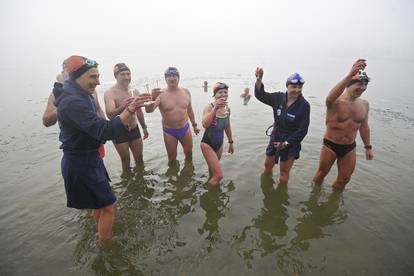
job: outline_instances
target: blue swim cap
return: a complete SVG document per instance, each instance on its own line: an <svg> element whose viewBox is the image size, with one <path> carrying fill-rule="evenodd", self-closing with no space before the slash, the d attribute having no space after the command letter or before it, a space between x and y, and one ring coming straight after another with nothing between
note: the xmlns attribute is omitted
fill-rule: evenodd
<svg viewBox="0 0 414 276"><path fill-rule="evenodd" d="M178 69L175 67L169 67L165 70L164 75L166 78L169 75L174 75L180 77L180 75Z"/></svg>
<svg viewBox="0 0 414 276"><path fill-rule="evenodd" d="M289 84L304 84L305 82L305 80L301 77L299 73L295 73L293 74L287 79L286 83L286 87L288 87Z"/></svg>

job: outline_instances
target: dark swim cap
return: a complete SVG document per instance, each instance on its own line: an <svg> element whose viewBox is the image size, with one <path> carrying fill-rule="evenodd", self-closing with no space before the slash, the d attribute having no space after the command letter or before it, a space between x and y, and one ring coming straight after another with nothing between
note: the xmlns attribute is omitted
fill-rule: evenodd
<svg viewBox="0 0 414 276"><path fill-rule="evenodd" d="M164 75L166 78L169 75L174 75L178 77L180 77L180 75L178 69L175 67L169 67L165 70Z"/></svg>
<svg viewBox="0 0 414 276"><path fill-rule="evenodd" d="M67 72L72 80L76 80L78 78L91 68L99 66L97 65L99 64L95 61L81 56L73 55L72 55L64 61L65 67Z"/></svg>
<svg viewBox="0 0 414 276"><path fill-rule="evenodd" d="M347 87L348 87L358 82L366 82L366 83L370 82L370 78L367 75L365 71L361 70L358 73L352 77L351 81L348 82Z"/></svg>
<svg viewBox="0 0 414 276"><path fill-rule="evenodd" d="M116 78L118 74L124 71L130 71L129 67L127 67L125 63L118 63L114 66L114 70L113 70L115 78Z"/></svg>
<svg viewBox="0 0 414 276"><path fill-rule="evenodd" d="M227 84L220 82L218 82L214 84L213 87L213 96L215 96L215 95L220 89L224 89L228 90L229 86Z"/></svg>

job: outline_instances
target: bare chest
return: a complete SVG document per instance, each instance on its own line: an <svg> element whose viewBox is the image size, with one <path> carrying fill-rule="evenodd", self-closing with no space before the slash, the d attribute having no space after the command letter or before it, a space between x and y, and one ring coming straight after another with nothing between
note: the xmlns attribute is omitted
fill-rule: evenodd
<svg viewBox="0 0 414 276"><path fill-rule="evenodd" d="M335 104L335 105L330 113L331 119L333 119L338 122L341 122L352 121L356 123L360 123L361 122L365 119L367 112L366 106L364 105L362 101L360 101L352 102L339 100Z"/></svg>
<svg viewBox="0 0 414 276"><path fill-rule="evenodd" d="M116 107L121 106L124 100L132 96L128 91L122 91L118 90L113 92L113 97Z"/></svg>
<svg viewBox="0 0 414 276"><path fill-rule="evenodd" d="M164 92L161 99L160 106L164 111L166 111L180 109L186 110L188 107L190 103L190 98L184 91L180 91L175 93L168 92Z"/></svg>

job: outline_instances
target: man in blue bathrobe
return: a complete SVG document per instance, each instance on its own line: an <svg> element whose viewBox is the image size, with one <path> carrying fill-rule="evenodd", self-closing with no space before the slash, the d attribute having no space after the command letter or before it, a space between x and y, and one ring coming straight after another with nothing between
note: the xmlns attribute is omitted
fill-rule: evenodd
<svg viewBox="0 0 414 276"><path fill-rule="evenodd" d="M61 170L64 181L68 207L79 209L93 209L93 217L97 224L100 241L109 239L112 235L116 204L116 198L109 184L109 178L102 160L99 155L98 149L101 143L124 135L129 131L128 126L129 119L144 102L152 99L149 94L139 96L134 99L120 115L109 121L98 115L93 95L96 86L100 84L99 79L98 62L79 56L72 56L65 60L69 79L64 82L62 92L55 102L57 107L58 121L60 129L60 134L59 138L62 143L63 157L61 163Z"/></svg>

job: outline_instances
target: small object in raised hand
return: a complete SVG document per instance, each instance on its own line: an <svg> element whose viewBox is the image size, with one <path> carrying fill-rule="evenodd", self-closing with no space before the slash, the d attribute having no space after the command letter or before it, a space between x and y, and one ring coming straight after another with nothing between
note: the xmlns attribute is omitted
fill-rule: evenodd
<svg viewBox="0 0 414 276"><path fill-rule="evenodd" d="M148 106L155 103L155 101L152 100L144 102L144 106Z"/></svg>

